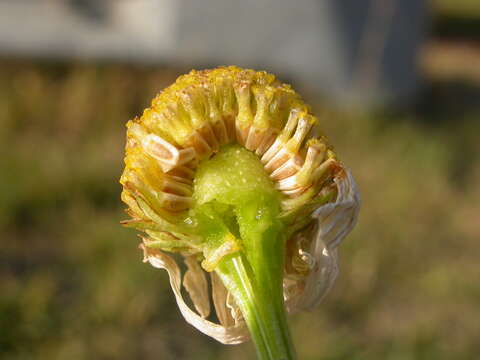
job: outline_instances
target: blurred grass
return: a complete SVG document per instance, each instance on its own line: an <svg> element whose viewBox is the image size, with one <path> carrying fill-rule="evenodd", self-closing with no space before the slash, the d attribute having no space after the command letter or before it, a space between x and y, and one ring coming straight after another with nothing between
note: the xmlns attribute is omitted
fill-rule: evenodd
<svg viewBox="0 0 480 360"><path fill-rule="evenodd" d="M122 169L125 122L142 111L156 92L174 80L179 72L166 68L157 69L117 65L61 64L2 60L0 64L0 224L2 242L0 256L0 359L241 359L254 357L251 345L228 347L216 343L186 324L177 309L165 274L142 263L135 233L117 225L123 217L118 178ZM352 360L471 359L480 352L479 334L480 298L478 257L480 229L480 148L479 144L480 84L449 81L431 82L416 109L403 112L343 113L319 106L326 131L345 162L352 168L361 189L363 206L358 226L341 247L342 273L334 290L318 310L292 318L293 331L301 359ZM470 100L467 107L460 90L469 88Z"/></svg>
<svg viewBox="0 0 480 360"><path fill-rule="evenodd" d="M480 3L476 0L430 0L430 4L432 7L434 12L440 16L445 16L461 18L465 18L480 17Z"/></svg>

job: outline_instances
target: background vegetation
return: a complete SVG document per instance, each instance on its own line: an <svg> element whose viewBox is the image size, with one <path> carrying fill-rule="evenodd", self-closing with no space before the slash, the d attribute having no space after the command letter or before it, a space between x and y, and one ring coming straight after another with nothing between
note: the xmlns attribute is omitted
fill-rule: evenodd
<svg viewBox="0 0 480 360"><path fill-rule="evenodd" d="M125 122L142 111L153 96L186 69L134 67L126 65L54 63L2 59L0 65L0 359L238 359L253 358L252 345L221 346L186 324L176 307L166 274L142 263L136 234L117 225L123 216L118 179L122 169ZM316 104L326 130L345 162L352 168L361 189L364 204L357 227L341 247L342 272L332 293L315 312L292 317L291 324L301 359L349 360L472 359L480 355L480 297L478 256L480 232L480 49L480 11L476 1L464 1L466 10L461 11L461 1L437 0L433 40L422 59L426 83L417 103L407 109L346 113L323 104Z"/></svg>

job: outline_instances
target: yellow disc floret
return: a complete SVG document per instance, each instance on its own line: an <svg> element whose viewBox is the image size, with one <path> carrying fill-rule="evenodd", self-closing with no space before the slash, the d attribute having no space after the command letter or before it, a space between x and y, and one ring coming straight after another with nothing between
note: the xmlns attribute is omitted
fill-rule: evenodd
<svg viewBox="0 0 480 360"><path fill-rule="evenodd" d="M122 198L129 206L134 225L140 223L142 227L154 220L145 212L153 211L173 227L177 226L176 232L188 236L188 229L179 227L178 223L184 224L192 205L193 181L198 164L216 153L229 144L238 144L256 154L281 197L281 216L291 229L297 229L305 224L305 220L296 215L310 211L320 203L332 200L335 195L335 188L330 186L335 173L339 168L332 149L324 137L314 138L312 129L318 122L308 107L291 87L278 81L275 76L262 71L246 70L231 66L202 71L193 71L178 78L176 82L156 96L140 118L128 122L125 168L121 181L124 187ZM321 192L329 189L327 197Z"/></svg>

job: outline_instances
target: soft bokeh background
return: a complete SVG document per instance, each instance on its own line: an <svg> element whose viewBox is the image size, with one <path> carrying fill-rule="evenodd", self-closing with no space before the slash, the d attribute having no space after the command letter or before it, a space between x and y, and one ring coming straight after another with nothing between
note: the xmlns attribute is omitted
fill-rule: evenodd
<svg viewBox="0 0 480 360"><path fill-rule="evenodd" d="M119 227L124 207L119 201L125 122L145 109L152 97L188 68L171 64L144 65L109 62L50 60L13 56L0 58L0 359L243 359L255 357L252 345L224 346L199 333L184 321L176 306L166 274L142 263L135 232ZM361 107L354 111L315 100L314 94L306 94L323 120L323 126L345 162L351 167L362 192L363 206L357 227L341 247L341 275L325 302L316 311L291 317L291 324L300 359L351 360L475 359L480 355L480 251L480 4L475 0L435 0L430 5L431 17L430 35L419 56L423 86L409 107Z"/></svg>

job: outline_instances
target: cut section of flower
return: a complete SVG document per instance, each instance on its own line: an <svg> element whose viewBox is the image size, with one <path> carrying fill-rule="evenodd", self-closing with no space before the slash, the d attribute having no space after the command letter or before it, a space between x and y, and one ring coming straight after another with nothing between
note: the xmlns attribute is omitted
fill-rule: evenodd
<svg viewBox="0 0 480 360"><path fill-rule="evenodd" d="M157 96L142 116L128 122L125 168L120 181L123 186L122 199L128 206L127 212L132 218L122 223L144 232L142 246L146 260L158 268L166 269L181 312L189 323L223 343L240 343L248 338L248 329L255 343L259 357L267 359L295 358L284 311L293 312L314 307L331 287L338 271L336 247L354 226L359 208L359 196L351 174L338 159L333 149L318 128L318 120L291 87L281 83L271 74L231 67L195 72L183 76ZM172 253L177 253L184 257L187 270L184 276ZM182 285L188 294L195 309L188 308L183 296ZM217 324L211 320L211 309L216 311Z"/></svg>

